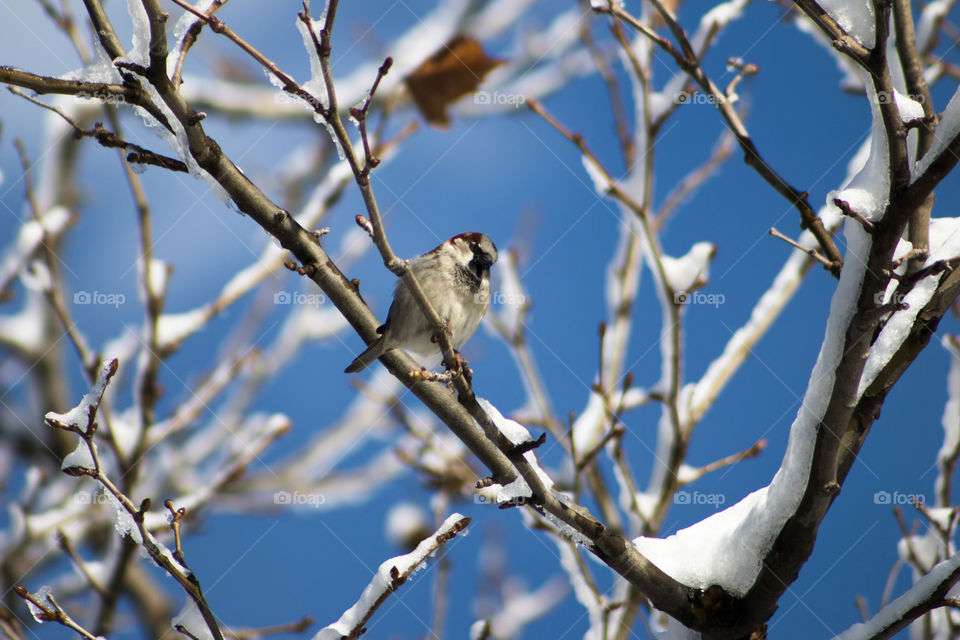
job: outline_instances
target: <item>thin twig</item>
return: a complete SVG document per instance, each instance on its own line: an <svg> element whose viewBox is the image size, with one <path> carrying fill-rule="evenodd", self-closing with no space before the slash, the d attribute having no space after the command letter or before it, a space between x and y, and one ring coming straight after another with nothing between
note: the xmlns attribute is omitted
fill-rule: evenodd
<svg viewBox="0 0 960 640"><path fill-rule="evenodd" d="M69 537L64 533L62 529L57 529L57 541L62 550L70 557L74 564L87 580L91 587L102 597L106 595L106 589L100 581L91 573L87 564L80 556Z"/></svg>
<svg viewBox="0 0 960 640"><path fill-rule="evenodd" d="M590 23L584 19L580 27L580 37L590 54L599 73L605 84L614 120L615 127L620 144L625 166L629 167L633 165L636 151L624 107L623 98L618 79L606 57L597 44L591 32ZM581 5L590 5L585 0Z"/></svg>
<svg viewBox="0 0 960 640"><path fill-rule="evenodd" d="M721 459L708 464L695 470L690 476L684 478L683 484L688 484L711 472L750 458L757 457L766 447L767 443L767 439L761 439L746 449Z"/></svg>
<svg viewBox="0 0 960 640"><path fill-rule="evenodd" d="M830 261L825 258L814 249L804 246L778 231L775 227L771 227L768 232L770 236L780 239L796 249L802 251L816 260L828 268L831 264Z"/></svg>
<svg viewBox="0 0 960 640"><path fill-rule="evenodd" d="M712 154L705 163L684 177L680 184L670 192L654 216L654 226L659 229L666 223L677 208L690 197L725 164L732 154L734 146L735 136L728 130L723 133L713 150Z"/></svg>
<svg viewBox="0 0 960 640"><path fill-rule="evenodd" d="M257 640L266 636L290 633L300 634L306 631L316 621L311 617L304 617L299 620L288 623L259 628L232 628L224 630L224 637L236 640Z"/></svg>
<svg viewBox="0 0 960 640"><path fill-rule="evenodd" d="M76 632L87 640L102 640L71 618L55 599L53 595L48 593L44 602L21 585L15 585L14 590L17 595L34 606L38 611L34 614L43 621L55 622Z"/></svg>
<svg viewBox="0 0 960 640"><path fill-rule="evenodd" d="M817 239L824 253L831 262L830 272L838 278L842 264L842 256L823 224L808 202L808 194L794 188L763 159L731 102L703 71L684 31L672 16L657 1L653 0L655 6L660 5L662 17L680 44L682 53L667 40L651 30L616 4L604 7L594 7L595 12L614 14L648 37L673 57L677 65L691 76L705 93L710 95L728 127L736 137L744 153L745 162L753 168L797 209L801 216L801 228L809 228Z"/></svg>
<svg viewBox="0 0 960 640"><path fill-rule="evenodd" d="M182 72L185 62L187 54L197 40L201 32L205 22L199 20L194 22L183 37L171 78L174 87L179 88L182 82ZM208 11L205 15L210 16L226 4L227 0L214 0Z"/></svg>
<svg viewBox="0 0 960 640"><path fill-rule="evenodd" d="M108 148L117 148L130 151L127 160L134 163L147 164L178 172L189 172L186 164L179 160L158 154L132 143L127 142L114 133L104 129L100 123L96 123L93 129L85 129L75 120L56 107L49 105L26 94L14 87L8 87L9 91L41 107L57 114L73 127L76 137L92 137L102 146Z"/></svg>
<svg viewBox="0 0 960 640"><path fill-rule="evenodd" d="M353 107L350 111L350 115L356 122L360 133L364 151L365 162L362 172L367 175L374 168L380 164L380 159L373 155L368 139L366 123L368 112L377 89L383 78L388 72L393 63L392 58L387 57L378 69L377 75L361 107L359 108Z"/></svg>
<svg viewBox="0 0 960 640"><path fill-rule="evenodd" d="M833 203L840 211L843 215L851 218L858 222L868 234L873 234L875 230L875 224L862 214L854 210L847 202L840 198L834 198Z"/></svg>

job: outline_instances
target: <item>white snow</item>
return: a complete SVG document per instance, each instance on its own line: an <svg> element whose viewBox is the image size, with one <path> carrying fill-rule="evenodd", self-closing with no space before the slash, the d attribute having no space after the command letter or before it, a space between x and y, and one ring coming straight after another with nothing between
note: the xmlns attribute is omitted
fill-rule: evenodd
<svg viewBox="0 0 960 640"><path fill-rule="evenodd" d="M190 174L205 181L214 195L221 201L229 204L230 200L228 194L211 175L201 168L190 152L189 141L184 127L169 108L151 83L145 82L140 84L148 94L151 100L163 114L166 120L172 128L172 132L162 125L143 108L136 106L132 109L142 118L145 125L166 141L170 147L187 166ZM127 0L128 9L133 27L132 45L127 54L120 61L145 66L149 65L150 25L146 11L139 0ZM102 72L95 68L92 72ZM115 82L120 82L119 75Z"/></svg>
<svg viewBox="0 0 960 640"><path fill-rule="evenodd" d="M677 292L685 292L689 291L708 278L709 263L715 253L716 247L708 242L698 242L691 247L687 254L680 258L673 258L664 254L661 259L666 277L672 289Z"/></svg>
<svg viewBox="0 0 960 640"><path fill-rule="evenodd" d="M845 330L855 312L872 240L857 221L846 220L844 230L847 249L842 273L832 299L824 337L816 364L811 374L801 407L791 427L787 448L781 466L769 486L754 492L730 507L665 539L636 538L634 543L638 550L673 577L688 585L702 588L717 583L736 596L747 592L755 579L767 550L784 523L795 511L806 485L817 429L826 410L835 378L836 368L844 351ZM885 134L875 101L871 101L873 128L870 156L862 169L836 194L869 219L878 219L885 205L888 189L885 148ZM664 440L664 428L661 424L659 439Z"/></svg>
<svg viewBox="0 0 960 640"><path fill-rule="evenodd" d="M604 430L606 410L602 397L595 392L591 391L586 406L574 422L572 428L572 436L575 450L581 455L588 451L592 450L605 434Z"/></svg>
<svg viewBox="0 0 960 640"><path fill-rule="evenodd" d="M74 450L65 457L60 468L64 470L78 467L86 469L95 469L95 462L93 456L85 440L78 436L78 443ZM96 447L96 444L91 442L91 446Z"/></svg>
<svg viewBox="0 0 960 640"><path fill-rule="evenodd" d="M698 421L720 393L729 378L749 354L750 350L763 335L789 302L803 280L802 266L808 259L804 252L793 250L771 285L754 306L748 321L731 336L720 355L708 367L705 373L697 383L691 398L690 417L693 422ZM869 140L859 148L847 166L847 178L848 182L862 170L869 157L870 145ZM823 206L818 212L818 216L827 228L832 227L840 217L839 210L831 204ZM818 244L810 232L806 231L798 238L801 246L817 249Z"/></svg>
<svg viewBox="0 0 960 640"><path fill-rule="evenodd" d="M53 287L53 278L51 273L47 264L39 260L32 260L20 274L22 284L29 290L39 293L45 293L51 291Z"/></svg>
<svg viewBox="0 0 960 640"><path fill-rule="evenodd" d="M794 250L769 287L760 298L752 309L749 320L731 336L724 347L723 351L709 366L694 388L691 399L690 416L693 421L697 421L714 401L722 390L723 386L736 369L748 356L752 348L777 318L791 298L803 279L802 266L808 258L802 251ZM806 233L806 245L812 242L812 234Z"/></svg>
<svg viewBox="0 0 960 640"><path fill-rule="evenodd" d="M154 546L161 556L172 566L178 569L184 576L189 576L193 573L175 558L172 550L158 540L158 539L148 532L147 534L148 544ZM147 552L146 547L142 547L141 552L151 559L158 567L169 573L169 569L158 562ZM171 515L167 511L164 515L166 520Z"/></svg>
<svg viewBox="0 0 960 640"><path fill-rule="evenodd" d="M327 626L314 635L312 640L338 640L352 631L372 608L380 597L389 591L392 583L391 573L394 569L400 576L414 568L423 568L428 557L435 552L435 537L448 532L465 517L456 512L448 517L435 533L422 541L412 552L386 560L379 567L373 579L364 590L359 600L351 607L345 611L338 621Z"/></svg>
<svg viewBox="0 0 960 640"><path fill-rule="evenodd" d="M481 41L487 41L500 32L516 24L519 17L529 10L530 5L534 4L535 0L492 0L486 4L481 14L475 18L469 32Z"/></svg>
<svg viewBox="0 0 960 640"><path fill-rule="evenodd" d="M49 608L50 608L47 599L51 592L51 587L48 585L43 585L35 592L33 594L35 598ZM36 621L41 623L47 621L43 618L44 612L38 607L28 600L27 603L28 608L31 614Z"/></svg>
<svg viewBox="0 0 960 640"><path fill-rule="evenodd" d="M484 620L477 620L470 626L469 635L470 640L478 640L489 637L488 630L489 621Z"/></svg>
<svg viewBox="0 0 960 640"><path fill-rule="evenodd" d="M646 80L638 77L632 62L621 46L617 50L621 66L626 70L631 83L631 96L634 106L633 122L647 122ZM647 153L638 153L633 165L625 177L618 181L620 188L636 202L643 202L646 194L646 167L649 160ZM652 44L644 34L637 34L631 43L631 49L635 58L643 69L652 68ZM644 150L649 148L647 127L637 126L634 130L633 143L636 150ZM637 228L637 234L642 234L637 216L621 205L621 218ZM656 112L651 112L651 118Z"/></svg>
<svg viewBox="0 0 960 640"><path fill-rule="evenodd" d="M722 30L732 21L740 17L749 0L731 0L717 5L702 16L697 30L690 41L693 50L699 54L706 42L708 35L716 30Z"/></svg>
<svg viewBox="0 0 960 640"><path fill-rule="evenodd" d="M942 421L944 433L943 443L937 455L937 461L940 468L935 484L935 494L939 497L952 478L952 472L947 464L960 448L960 351L953 344L949 336L943 336L942 344L950 354L950 367L947 382L948 399L945 406Z"/></svg>
<svg viewBox="0 0 960 640"><path fill-rule="evenodd" d="M592 158L585 154L581 154L581 162L592 182L595 190L599 195L604 195L610 190L611 186L610 181L602 169L596 163Z"/></svg>
<svg viewBox="0 0 960 640"><path fill-rule="evenodd" d="M578 603L586 610L590 623L589 631L584 635L584 640L601 640L603 636L603 625L606 619L604 607L606 603L602 599L598 601L595 592L587 582L577 560L576 552L564 539L554 538L559 556L560 565L564 570L572 587Z"/></svg>
<svg viewBox="0 0 960 640"><path fill-rule="evenodd" d="M300 84L313 98L317 100L322 109L326 109L328 105L328 98L327 89L322 72L321 62L309 28L302 20L296 19L296 27L301 35L304 47L307 53L310 64L310 80ZM304 102L303 104L309 111L314 112L314 120L319 123L324 122L322 116L315 112L315 105ZM323 20L314 19L312 23L313 32L318 36L323 26ZM323 12L325 15L326 9L325 5ZM271 82L277 83L271 78Z"/></svg>
<svg viewBox="0 0 960 640"><path fill-rule="evenodd" d="M128 456L132 454L141 434L142 428L141 422L135 414L133 407L118 415L117 413L112 413L109 427L118 446L123 455Z"/></svg>
<svg viewBox="0 0 960 640"><path fill-rule="evenodd" d="M121 537L128 536L138 545L142 544L143 540L142 536L133 517L113 494L106 490L104 493L108 502L114 510L115 514L115 529Z"/></svg>
<svg viewBox="0 0 960 640"><path fill-rule="evenodd" d="M949 143L960 134L960 87L958 87L943 112L939 123L934 132L934 141L927 153L915 165L912 175L914 181L925 172L930 165L946 148Z"/></svg>
<svg viewBox="0 0 960 640"><path fill-rule="evenodd" d="M923 107L921 103L895 89L894 92L896 104L902 121L907 122L914 120L922 119L924 115Z"/></svg>
<svg viewBox="0 0 960 640"><path fill-rule="evenodd" d="M260 258L255 262L237 272L222 289L219 297L232 300L249 291L264 277L265 270L272 267L275 262L284 256L285 250L272 244L268 244Z"/></svg>
<svg viewBox="0 0 960 640"><path fill-rule="evenodd" d="M572 526L568 524L548 511L544 511L541 515L545 519L555 528L560 535L573 541L577 544L588 548L592 548L592 541L587 537ZM556 491L552 493L554 498L569 508L574 504L571 496L562 492Z"/></svg>
<svg viewBox="0 0 960 640"><path fill-rule="evenodd" d="M835 61L839 70L843 75L839 86L846 91L857 92L865 90L862 78L857 71L857 66L847 56L839 55L837 51L833 46L830 39L810 20L805 15L798 14L794 22L797 29L813 38Z"/></svg>
<svg viewBox="0 0 960 640"><path fill-rule="evenodd" d="M107 361L102 364L94 387L82 399L79 405L65 413L47 412L44 418L70 426L76 427L85 431L90 427L89 420L91 408L98 404L111 375L111 371L116 365L116 361Z"/></svg>
<svg viewBox="0 0 960 640"><path fill-rule="evenodd" d="M764 526L763 510L769 502L766 488L754 492L732 506L666 538L637 537L633 542L637 550L664 572L689 586L705 588L716 582L735 595L741 595L746 592L760 568L762 556L754 546L759 536L743 534L746 525L760 528Z"/></svg>
<svg viewBox="0 0 960 640"><path fill-rule="evenodd" d="M202 615L194 600L189 596L187 596L184 606L181 610L171 621L171 625L174 629L179 625L183 626L191 635L199 640L213 640L213 635L211 631L204 620Z"/></svg>
<svg viewBox="0 0 960 640"><path fill-rule="evenodd" d="M650 613L649 620L650 628L653 633L654 640L702 640L701 634L688 628L670 616L660 611L655 610Z"/></svg>
<svg viewBox="0 0 960 640"><path fill-rule="evenodd" d="M556 15L546 27L528 36L525 40L525 55L535 58L545 58L549 56L556 56L579 42L580 35L580 28L583 17L582 12L579 7L575 7Z"/></svg>
<svg viewBox="0 0 960 640"><path fill-rule="evenodd" d="M886 133L883 125L876 94L871 83L867 81L866 72L862 72L867 88L873 123L869 155L861 171L849 181L844 188L836 192L831 191L827 197L827 202L832 203L836 197L846 202L856 212L873 221L877 220L888 204L889 186L889 173L887 169L886 140Z"/></svg>
<svg viewBox="0 0 960 640"><path fill-rule="evenodd" d="M821 0L820 4L837 22L847 33L855 38L859 43L868 48L873 48L875 41L875 21L873 4L868 0Z"/></svg>
<svg viewBox="0 0 960 640"><path fill-rule="evenodd" d="M189 30L200 19L191 12L184 10L171 31L174 43L169 50L167 61L167 71L172 74L181 50L184 38ZM201 12L206 13L212 8L216 0L198 0L192 4L193 8Z"/></svg>
<svg viewBox="0 0 960 640"><path fill-rule="evenodd" d="M34 290L28 290L25 302L20 312L8 315L0 315L0 342L13 346L20 351L39 355L47 345L44 330L43 324L36 319L45 317L47 302L44 295Z"/></svg>
<svg viewBox="0 0 960 640"><path fill-rule="evenodd" d="M498 428L515 446L535 440L526 428L514 421L506 418L486 399L478 397L477 401ZM518 499L532 496L532 491L526 481L519 474L515 480L497 492L497 504L509 503ZM548 491L554 485L552 480L540 467L533 450L524 453L524 458L531 466Z"/></svg>
<svg viewBox="0 0 960 640"><path fill-rule="evenodd" d="M161 260L155 258L151 260L149 275L150 277L149 286L154 295L161 297L165 295L169 281L169 275L172 269L171 265Z"/></svg>
<svg viewBox="0 0 960 640"><path fill-rule="evenodd" d="M41 244L45 234L56 236L66 227L70 219L69 211L62 207L55 207L42 216L39 220L31 219L22 225L15 241L4 253L0 261L0 291L4 290L20 271L27 260Z"/></svg>
<svg viewBox="0 0 960 640"><path fill-rule="evenodd" d="M498 289L492 293L491 307L490 312L496 316L508 335L517 335L522 329L520 325L521 312L527 300L527 294L521 282L516 261L516 257L512 251L508 251L501 254L496 272L496 282Z"/></svg>
<svg viewBox="0 0 960 640"><path fill-rule="evenodd" d="M490 637L496 640L505 640L519 637L526 626L551 610L565 598L569 591L569 586L565 580L557 576L547 582L535 591L522 590L515 582L507 582L504 586L505 591L504 606L489 619L491 632Z"/></svg>
<svg viewBox="0 0 960 640"><path fill-rule="evenodd" d="M172 314L163 314L158 318L157 327L157 339L160 346L164 348L180 344L185 339L203 327L209 319L210 314L207 308L199 308L187 312Z"/></svg>
<svg viewBox="0 0 960 640"><path fill-rule="evenodd" d="M85 67L64 74L60 77L65 80L73 80L96 83L109 84L122 84L123 80L118 70L99 42L99 38L93 38L93 61ZM78 95L77 98L94 97Z"/></svg>
<svg viewBox="0 0 960 640"><path fill-rule="evenodd" d="M651 92L649 102L651 120L655 121L659 119L678 102L683 102L687 96L679 97L685 93L684 90L690 80L689 75L683 71L678 71L664 84L662 90L657 92Z"/></svg>
<svg viewBox="0 0 960 640"><path fill-rule="evenodd" d="M632 318L619 313L625 303L636 299L637 291L642 278L644 263L641 256L645 253L646 242L643 229L637 217L621 207L621 212L616 250L605 271L605 288L604 292L608 325L602 355L604 363L614 363L619 361L626 350L632 327ZM622 372L610 372L610 375L618 375Z"/></svg>
<svg viewBox="0 0 960 640"><path fill-rule="evenodd" d="M419 532L429 530L430 525L428 513L420 506L406 501L393 506L387 514L386 527L386 537L394 545L402 548L407 546L412 536L416 536Z"/></svg>
<svg viewBox="0 0 960 640"><path fill-rule="evenodd" d="M943 274L942 272L922 278L900 301L907 304L908 308L892 314L871 347L869 357L859 384L858 396L863 394L876 377L889 362L908 336L919 313L932 297ZM928 266L940 260L945 260L960 256L960 218L935 218L930 221L929 231L930 255L924 266ZM891 296L896 294L896 288L890 287L885 302L889 302Z"/></svg>
<svg viewBox="0 0 960 640"><path fill-rule="evenodd" d="M857 623L835 637L834 640L870 640L881 635L882 631L904 617L907 612L929 600L933 592L942 582L948 576L960 567L960 554L956 554L935 566L931 572L920 579L906 592L891 602L865 623Z"/></svg>
<svg viewBox="0 0 960 640"><path fill-rule="evenodd" d="M151 39L149 18L146 10L140 0L127 0L128 10L133 28L132 39L132 45L127 54L122 60L145 67L150 64L150 43Z"/></svg>
<svg viewBox="0 0 960 640"><path fill-rule="evenodd" d="M918 51L925 51L929 46L933 37L935 36L935 30L940 20L950 11L956 0L934 0L928 4L922 9L916 30L916 42Z"/></svg>

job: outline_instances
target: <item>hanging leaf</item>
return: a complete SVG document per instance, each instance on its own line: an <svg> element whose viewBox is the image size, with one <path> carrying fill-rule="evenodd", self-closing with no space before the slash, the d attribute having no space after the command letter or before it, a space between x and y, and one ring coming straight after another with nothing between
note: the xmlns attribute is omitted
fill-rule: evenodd
<svg viewBox="0 0 960 640"><path fill-rule="evenodd" d="M474 93L487 74L506 61L489 57L484 51L480 42L469 36L458 34L407 76L406 83L420 112L431 126L446 127L451 123L446 110L448 106L463 96Z"/></svg>

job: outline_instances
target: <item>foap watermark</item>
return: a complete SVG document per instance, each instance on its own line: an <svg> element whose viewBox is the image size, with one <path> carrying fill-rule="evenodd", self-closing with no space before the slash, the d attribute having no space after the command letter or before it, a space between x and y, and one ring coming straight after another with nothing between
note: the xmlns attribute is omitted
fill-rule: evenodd
<svg viewBox="0 0 960 640"><path fill-rule="evenodd" d="M879 105L886 104L891 104L895 102L895 93L881 91L876 93L875 99L875 103ZM905 95L901 94L901 97L911 100L920 104L925 103L925 97L922 95L916 94L909 94Z"/></svg>
<svg viewBox="0 0 960 640"><path fill-rule="evenodd" d="M73 95L75 100L82 101L96 100L104 104L117 106L127 104L127 100L123 95L103 90L98 90L94 91L80 91Z"/></svg>
<svg viewBox="0 0 960 640"><path fill-rule="evenodd" d="M674 504L683 505L712 505L717 509L726 502L725 494L716 493L703 493L698 491L690 492L681 490L675 493L673 499Z"/></svg>
<svg viewBox="0 0 960 640"><path fill-rule="evenodd" d="M517 93L510 93L495 91L491 92L487 91L479 91L474 94L474 103L480 105L486 105L509 106L516 108L523 106L526 102L525 95Z"/></svg>
<svg viewBox="0 0 960 640"><path fill-rule="evenodd" d="M104 491L95 491L93 492L81 492L73 495L72 501L77 504L88 505L95 505L110 504L110 497Z"/></svg>
<svg viewBox="0 0 960 640"><path fill-rule="evenodd" d="M725 303L725 295L718 293L712 293L708 294L697 291L693 292L679 291L674 293L674 303L678 305L708 305L716 308Z"/></svg>
<svg viewBox="0 0 960 640"><path fill-rule="evenodd" d="M486 304L515 306L525 304L527 299L525 295L521 293L510 293L497 291L482 293L475 293L474 298L475 304Z"/></svg>
<svg viewBox="0 0 960 640"><path fill-rule="evenodd" d="M910 494L897 491L890 492L886 491L878 491L874 493L873 500L874 504L881 505L902 505L925 504L926 499L923 494Z"/></svg>
<svg viewBox="0 0 960 640"><path fill-rule="evenodd" d="M297 491L292 492L282 491L274 492L273 498L274 504L278 505L299 507L308 506L318 508L325 503L325 495L320 493L305 493Z"/></svg>
<svg viewBox="0 0 960 640"><path fill-rule="evenodd" d="M530 497L520 496L516 496L503 500L498 500L495 496L482 494L474 494L474 500L475 504L488 505L493 505L501 508L505 508L525 505L529 501Z"/></svg>
<svg viewBox="0 0 960 640"><path fill-rule="evenodd" d="M274 304L281 305L309 305L318 307L326 302L325 296L321 293L311 293L309 294L297 291L287 292L289 291L279 291L274 294Z"/></svg>
<svg viewBox="0 0 960 640"><path fill-rule="evenodd" d="M716 105L717 101L713 95L697 91L692 93L686 92L676 93L673 100L675 104L682 105L687 104L710 105Z"/></svg>
<svg viewBox="0 0 960 640"><path fill-rule="evenodd" d="M125 295L120 293L109 293L97 291L90 292L86 291L76 291L73 296L73 303L79 305L110 305L117 308L121 305L125 304Z"/></svg>
<svg viewBox="0 0 960 640"><path fill-rule="evenodd" d="M906 306L905 299L906 296L896 291L893 292L889 300L885 300L886 296L884 291L881 291L874 294L874 304L877 306L881 306L885 304L891 305Z"/></svg>
<svg viewBox="0 0 960 640"><path fill-rule="evenodd" d="M282 105L298 105L312 108L315 112L326 108L322 100L315 97L309 94L295 94L282 90L278 90L274 95L274 103Z"/></svg>

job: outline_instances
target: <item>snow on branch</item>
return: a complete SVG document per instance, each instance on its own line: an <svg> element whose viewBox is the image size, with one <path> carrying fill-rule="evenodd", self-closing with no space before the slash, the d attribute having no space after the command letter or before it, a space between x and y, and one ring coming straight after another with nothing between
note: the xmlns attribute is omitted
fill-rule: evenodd
<svg viewBox="0 0 960 640"><path fill-rule="evenodd" d="M510 593L502 610L490 618L475 622L471 627L471 639L483 637L494 639L505 639L518 637L526 626L555 608L569 594L570 586L564 578L558 576L546 582L536 590L518 593Z"/></svg>
<svg viewBox="0 0 960 640"><path fill-rule="evenodd" d="M48 412L45 419L50 426L76 433L81 437L77 449L66 457L63 463L63 471L70 476L91 476L104 488L116 514L115 528L121 537L128 536L138 545L142 547L155 563L177 581L197 607L212 640L223 640L223 635L215 618L206 602L197 580L185 563L179 546L178 519L174 519L171 523L177 533L177 552L172 552L149 531L145 518L150 506L150 499L145 499L138 508L128 496L115 485L106 472L94 441L98 425L94 422L105 388L118 369L118 361L114 359L102 365L93 389L86 395L78 406L63 414Z"/></svg>
<svg viewBox="0 0 960 640"><path fill-rule="evenodd" d="M904 628L914 620L938 607L946 606L944 600L960 577L960 554L956 554L938 564L928 573L919 580L906 592L883 608L866 622L856 624L835 637L834 640L871 640L879 638L888 638ZM949 627L945 626L941 631L950 634Z"/></svg>
<svg viewBox="0 0 960 640"><path fill-rule="evenodd" d="M948 399L944 408L942 423L944 433L942 446L937 455L938 474L934 487L938 506L945 507L951 504L952 491L951 487L958 457L960 457L960 344L954 336L944 336L942 343L950 356L950 367L947 379L947 387Z"/></svg>
<svg viewBox="0 0 960 640"><path fill-rule="evenodd" d="M46 422L51 426L73 432L85 437L91 437L96 429L95 418L100 405L100 401L111 378L116 374L119 362L115 359L105 363L101 366L95 383L91 391L84 395L80 403L65 413L49 412L45 415Z"/></svg>
<svg viewBox="0 0 960 640"><path fill-rule="evenodd" d="M48 211L39 218L25 222L21 227L15 241L6 250L0 258L0 296L5 291L11 282L23 268L27 261L42 244L63 231L69 223L71 218L69 211L61 207L55 207Z"/></svg>
<svg viewBox="0 0 960 640"><path fill-rule="evenodd" d="M550 490L554 482L540 467L532 449L542 443L543 439L538 440L534 439L528 430L518 423L505 417L486 399L478 398L477 401L499 430L517 450L523 457L535 472L546 489ZM518 476L512 483L502 486L495 484L490 487L490 491L495 491L495 500L498 505L519 505L524 503L526 499L533 497L533 491L525 479Z"/></svg>
<svg viewBox="0 0 960 640"><path fill-rule="evenodd" d="M343 613L340 619L324 628L313 636L313 640L340 640L344 638L359 638L365 630L365 625L376 611L390 595L406 582L414 573L426 567L427 560L440 548L464 532L471 519L455 513L448 517L433 535L421 541L412 552L386 560L379 567L373 579L364 590L357 602Z"/></svg>

